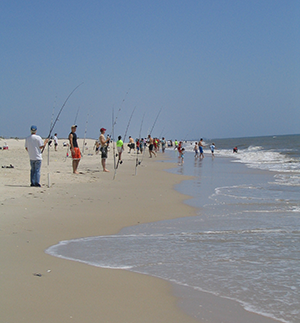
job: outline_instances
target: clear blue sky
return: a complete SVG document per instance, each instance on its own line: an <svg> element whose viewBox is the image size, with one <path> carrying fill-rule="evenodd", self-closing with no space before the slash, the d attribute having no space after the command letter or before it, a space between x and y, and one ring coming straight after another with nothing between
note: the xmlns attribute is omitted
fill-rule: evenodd
<svg viewBox="0 0 300 323"><path fill-rule="evenodd" d="M67 137L79 109L77 121L79 137L83 137L88 112L87 137L98 138L100 128L105 127L111 133L112 123L112 110L119 111L114 135L124 135L132 109L136 107L127 135L138 136L142 118L145 113L142 131L142 137L152 127L158 112L162 110L152 134L175 139L217 138L290 134L300 133L300 60L300 0L193 0L165 0L126 0L122 1L108 0L35 0L0 0L1 84L0 107L1 111L0 136L26 137L32 124L37 125L39 135L48 136L53 108L55 118L65 99L78 84L85 82L69 99L54 130L61 137Z"/></svg>

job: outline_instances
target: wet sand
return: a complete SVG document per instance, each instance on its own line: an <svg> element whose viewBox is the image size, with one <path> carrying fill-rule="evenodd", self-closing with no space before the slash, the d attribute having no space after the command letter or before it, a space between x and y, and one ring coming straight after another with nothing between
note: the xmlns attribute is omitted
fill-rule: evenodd
<svg viewBox="0 0 300 323"><path fill-rule="evenodd" d="M164 157L161 153L157 158L150 158L146 152L135 177L135 163L136 155L123 152L124 163L120 166L113 181L113 154L111 150L107 164L110 173L103 173L100 163L100 156L92 153L93 140L88 140L88 147L79 165L79 175L72 174L72 159L66 157L67 149L63 147L64 140L60 140L57 153L52 147L50 153L50 163L47 167L47 150L45 150L42 166L41 188L29 187L29 159L24 147L24 140L5 140L9 147L8 151L0 150L1 166L8 166L12 164L15 168L1 168L0 175L0 239L1 243L0 254L1 269L0 274L1 288L0 305L1 321L6 322L91 322L200 322L187 314L180 306L183 294L171 284L163 280L122 270L103 269L76 262L58 258L45 254L44 250L60 241L91 236L116 234L123 227L196 214L196 209L183 203L189 197L176 191L172 188L186 177L165 172L164 169L175 166L164 162ZM273 321L246 311L234 302L229 303L225 300L202 293L201 305L203 322L219 323L226 317L233 322L237 316L240 322L268 322ZM0 146L4 145L4 140L0 140ZM224 308L220 314L218 309ZM48 188L48 173L50 180ZM253 319L249 321L249 314Z"/></svg>

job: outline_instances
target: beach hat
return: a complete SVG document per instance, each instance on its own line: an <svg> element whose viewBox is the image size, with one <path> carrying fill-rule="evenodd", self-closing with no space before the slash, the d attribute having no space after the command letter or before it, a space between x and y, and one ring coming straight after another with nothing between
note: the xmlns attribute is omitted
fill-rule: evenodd
<svg viewBox="0 0 300 323"><path fill-rule="evenodd" d="M37 127L34 125L31 126L31 131L37 131Z"/></svg>
<svg viewBox="0 0 300 323"><path fill-rule="evenodd" d="M105 128L101 128L100 131L101 132L106 131L106 129Z"/></svg>

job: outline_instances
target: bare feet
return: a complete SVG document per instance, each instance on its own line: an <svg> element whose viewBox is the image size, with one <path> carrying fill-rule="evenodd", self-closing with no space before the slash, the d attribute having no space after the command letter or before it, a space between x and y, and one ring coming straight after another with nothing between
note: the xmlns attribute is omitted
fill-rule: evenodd
<svg viewBox="0 0 300 323"><path fill-rule="evenodd" d="M109 172L109 170L105 169L104 168L103 172Z"/></svg>
<svg viewBox="0 0 300 323"><path fill-rule="evenodd" d="M79 173L78 171L76 171L72 173L76 174L80 174Z"/></svg>

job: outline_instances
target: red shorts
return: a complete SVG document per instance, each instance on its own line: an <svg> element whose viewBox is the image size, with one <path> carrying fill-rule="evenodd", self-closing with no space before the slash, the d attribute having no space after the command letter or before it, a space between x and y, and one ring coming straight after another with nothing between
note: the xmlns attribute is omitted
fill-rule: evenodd
<svg viewBox="0 0 300 323"><path fill-rule="evenodd" d="M74 151L75 152L71 151L73 161L74 160L79 160L81 159L81 155L80 150L77 146L76 148L75 146Z"/></svg>

